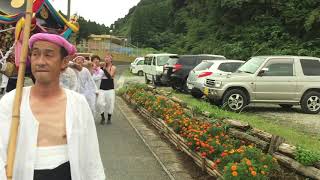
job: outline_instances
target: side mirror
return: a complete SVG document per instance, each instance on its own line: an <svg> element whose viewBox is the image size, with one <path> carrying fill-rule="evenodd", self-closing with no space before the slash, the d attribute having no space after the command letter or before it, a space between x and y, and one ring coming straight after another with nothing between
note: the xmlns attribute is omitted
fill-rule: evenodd
<svg viewBox="0 0 320 180"><path fill-rule="evenodd" d="M269 71L269 69L267 68L262 68L258 74L258 76L263 76L264 74L265 73Z"/></svg>

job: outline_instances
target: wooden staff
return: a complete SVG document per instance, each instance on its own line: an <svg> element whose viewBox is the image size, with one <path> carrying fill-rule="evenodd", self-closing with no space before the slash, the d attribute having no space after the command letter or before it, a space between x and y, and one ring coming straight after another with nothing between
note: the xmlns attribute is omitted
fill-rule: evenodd
<svg viewBox="0 0 320 180"><path fill-rule="evenodd" d="M15 157L18 129L20 117L20 107L21 103L22 93L24 82L24 78L26 66L26 62L28 50L28 41L30 36L31 18L32 20L33 11L32 13L33 0L27 0L26 12L25 17L25 22L23 38L22 49L20 60L16 90L14 101L14 102L11 127L7 155L7 161L6 172L7 178L8 180L12 180L13 170Z"/></svg>

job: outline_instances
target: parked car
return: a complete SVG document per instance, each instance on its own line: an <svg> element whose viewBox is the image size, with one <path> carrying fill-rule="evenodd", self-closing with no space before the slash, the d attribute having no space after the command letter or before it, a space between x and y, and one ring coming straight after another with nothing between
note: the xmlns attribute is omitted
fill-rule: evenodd
<svg viewBox="0 0 320 180"><path fill-rule="evenodd" d="M290 108L294 105L300 105L303 111L303 112L313 114L319 113L320 109L320 58L313 57L293 56L256 56L258 57L253 57L240 67L237 71L238 72L222 77L207 78L205 86L204 93L209 99L214 99L217 104L222 104L228 109L235 111L240 111L250 103L267 103L278 104L282 107L286 108Z"/></svg>
<svg viewBox="0 0 320 180"><path fill-rule="evenodd" d="M187 87L192 96L196 98L201 98L203 95L203 91L205 83L206 78L208 78L226 75L235 72L244 62L245 61L237 60L204 60L199 64L192 70L191 70L187 79Z"/></svg>
<svg viewBox="0 0 320 180"><path fill-rule="evenodd" d="M152 82L153 84L157 84L156 85L161 83L161 78L163 75L163 67L167 62L168 61L170 56L177 56L177 54L148 54L145 58L143 70L145 77L145 82L148 83Z"/></svg>
<svg viewBox="0 0 320 180"><path fill-rule="evenodd" d="M182 91L186 91L188 90L186 82L190 71L204 60L218 60L227 59L223 56L219 55L210 55L204 54L202 55L187 55L175 56L171 56L168 62L164 67L164 72L163 81L166 82L171 85L172 88L178 90Z"/></svg>
<svg viewBox="0 0 320 180"><path fill-rule="evenodd" d="M130 68L130 72L134 74L139 74L137 75L142 76L144 75L143 71L144 63L144 57L139 57L135 59L134 62L131 63Z"/></svg>

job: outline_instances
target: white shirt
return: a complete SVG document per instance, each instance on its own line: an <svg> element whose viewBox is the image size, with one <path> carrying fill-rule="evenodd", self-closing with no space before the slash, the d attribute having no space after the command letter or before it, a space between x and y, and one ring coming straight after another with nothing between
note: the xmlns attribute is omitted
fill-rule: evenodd
<svg viewBox="0 0 320 180"><path fill-rule="evenodd" d="M104 71L100 68L99 67L97 71L93 73L93 79L95 82L97 88L100 89L101 79L105 76Z"/></svg>
<svg viewBox="0 0 320 180"><path fill-rule="evenodd" d="M66 126L68 151L72 180L105 180L105 175L100 155L98 141L95 124L91 111L87 102L83 96L73 91L65 89L67 98L66 113ZM37 148L37 139L39 126L39 122L33 120L32 113L29 102L31 87L24 87L23 92L20 114L20 122L18 135L15 161L14 165L13 180L33 180L34 171L36 162ZM7 157L7 151L12 115L12 110L15 91L14 90L4 96L0 101L0 173L0 180L6 180L5 166Z"/></svg>
<svg viewBox="0 0 320 180"><path fill-rule="evenodd" d="M77 74L79 81L80 88L79 91L80 93L86 96L86 94L95 94L95 93L97 90L97 88L94 81L92 76L90 72L87 68L83 67L82 70L77 72Z"/></svg>
<svg viewBox="0 0 320 180"><path fill-rule="evenodd" d="M83 67L81 71L77 71L76 73L79 81L79 93L85 96L86 99L93 113L95 112L96 98L96 92L98 92L98 90L92 76L90 72L87 68Z"/></svg>
<svg viewBox="0 0 320 180"><path fill-rule="evenodd" d="M79 87L80 87L78 78L76 72L72 68L68 67L62 72L61 71L60 78L60 86L62 86L64 88L76 91L77 92L79 92Z"/></svg>

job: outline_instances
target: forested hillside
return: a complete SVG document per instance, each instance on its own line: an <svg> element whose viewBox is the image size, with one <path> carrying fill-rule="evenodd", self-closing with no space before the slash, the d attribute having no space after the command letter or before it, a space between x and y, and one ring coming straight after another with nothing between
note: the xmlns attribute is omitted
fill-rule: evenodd
<svg viewBox="0 0 320 180"><path fill-rule="evenodd" d="M245 59L253 55L262 55L285 54L316 56L320 57L320 1L312 0L142 0L136 7L132 8L126 17L115 22L116 33L129 36L133 44L139 44L139 46L150 47L163 51L183 54L210 53L226 55L228 58Z"/></svg>

